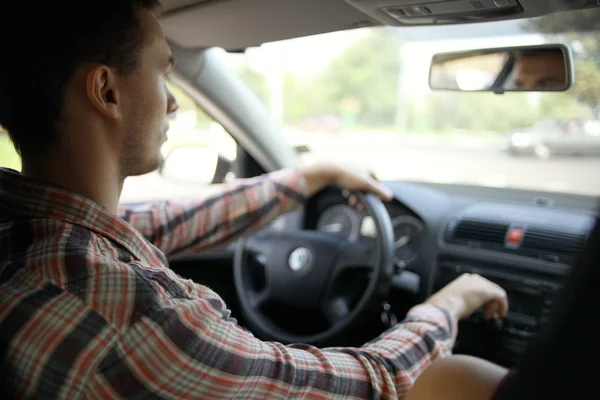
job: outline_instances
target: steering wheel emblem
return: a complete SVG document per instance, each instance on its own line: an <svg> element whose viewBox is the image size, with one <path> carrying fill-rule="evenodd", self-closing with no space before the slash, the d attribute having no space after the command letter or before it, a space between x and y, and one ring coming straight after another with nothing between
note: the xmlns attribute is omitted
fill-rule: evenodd
<svg viewBox="0 0 600 400"><path fill-rule="evenodd" d="M294 250L290 255L288 261L289 266L291 270L297 272L306 268L310 266L312 259L312 254L307 248L301 247Z"/></svg>

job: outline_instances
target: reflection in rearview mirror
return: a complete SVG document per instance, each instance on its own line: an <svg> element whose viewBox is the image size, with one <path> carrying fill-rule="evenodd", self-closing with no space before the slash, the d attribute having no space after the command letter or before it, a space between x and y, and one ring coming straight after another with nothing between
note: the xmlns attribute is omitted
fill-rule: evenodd
<svg viewBox="0 0 600 400"><path fill-rule="evenodd" d="M565 91L572 85L573 77L572 56L569 48L561 44L553 45L525 46L518 47L474 50L458 52L436 54L433 58L430 73L430 87L435 90L480 91L490 91L498 93L503 93L509 91Z"/></svg>

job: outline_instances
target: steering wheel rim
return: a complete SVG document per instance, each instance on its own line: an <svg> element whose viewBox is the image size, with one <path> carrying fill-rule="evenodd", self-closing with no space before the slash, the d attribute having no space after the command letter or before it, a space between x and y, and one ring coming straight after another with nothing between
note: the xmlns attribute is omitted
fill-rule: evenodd
<svg viewBox="0 0 600 400"><path fill-rule="evenodd" d="M354 262L354 256L361 260L364 254L358 252L363 250L354 243L339 239L333 239L329 235L308 231L302 231L287 233L262 231L243 238L237 244L234 260L234 283L243 314L250 329L266 340L288 343L308 343L315 344L326 343L356 323L366 310L378 301L383 300L389 291L393 272L393 255L394 233L391 219L382 201L376 195L357 193L358 198L374 221L377 234L376 250L365 257L373 261L367 287L354 308L340 319L335 319L337 312L332 311L330 327L324 331L313 334L297 334L286 331L276 325L260 308L260 300L250 287L249 272L247 268L247 257L260 245L260 241L272 241L272 254L281 261L283 254L288 254L288 263L271 264L263 256L263 261L267 264L267 281L272 276L274 283L283 273L283 289L279 291L279 297L288 295L287 301L292 301L301 293L305 294L304 299L312 303L318 302L323 310L336 304L326 297L341 270ZM325 254L317 254L314 258L321 257L326 262L336 260L329 268L324 268L324 272L314 268L303 275L288 271L292 246L294 250L303 249L320 248ZM324 282L323 293L311 297L304 291L312 289L313 282L308 281L311 273L315 281ZM334 258L330 258L336 241L340 241ZM278 291L271 287L264 291L266 297L274 295L270 291ZM297 241L293 246L286 240Z"/></svg>

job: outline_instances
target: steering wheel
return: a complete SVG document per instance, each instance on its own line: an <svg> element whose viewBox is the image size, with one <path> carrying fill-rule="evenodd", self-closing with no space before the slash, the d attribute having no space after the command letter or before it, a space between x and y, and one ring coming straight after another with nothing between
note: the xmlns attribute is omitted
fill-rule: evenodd
<svg viewBox="0 0 600 400"><path fill-rule="evenodd" d="M393 252L394 234L390 216L381 200L373 194L357 194L358 198L374 221L377 233L377 246L358 243L311 230L287 232L264 230L239 240L234 257L234 280L242 311L250 329L264 339L286 343L326 343L358 322L363 313L386 296L389 291L393 270ZM299 334L287 331L277 325L265 310L272 303L317 313L323 317L329 327L319 333ZM368 268L369 272L365 291L352 306L335 288L343 272L355 267ZM250 265L260 265L259 280Z"/></svg>

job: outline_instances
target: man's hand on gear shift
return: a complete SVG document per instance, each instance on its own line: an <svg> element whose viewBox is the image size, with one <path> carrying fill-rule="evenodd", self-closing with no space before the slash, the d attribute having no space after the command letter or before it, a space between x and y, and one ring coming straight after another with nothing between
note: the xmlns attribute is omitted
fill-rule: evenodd
<svg viewBox="0 0 600 400"><path fill-rule="evenodd" d="M447 309L458 320L466 318L472 314L478 309L483 306L484 310L483 314L485 319L500 318L505 317L508 311L508 302L507 295L504 289L498 285L476 274L467 274L462 275L441 289L424 302L427 304L435 305Z"/></svg>

